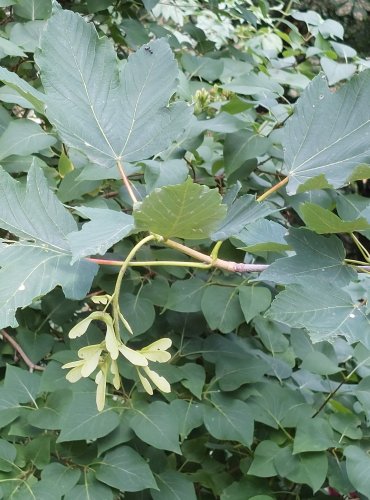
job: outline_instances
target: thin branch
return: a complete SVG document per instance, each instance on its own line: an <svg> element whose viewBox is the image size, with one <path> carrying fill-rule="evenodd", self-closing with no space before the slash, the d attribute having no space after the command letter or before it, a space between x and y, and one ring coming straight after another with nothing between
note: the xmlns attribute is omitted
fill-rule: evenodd
<svg viewBox="0 0 370 500"><path fill-rule="evenodd" d="M44 371L45 369L44 367L37 365L33 363L13 337L11 337L3 328L1 331L1 335L8 341L23 360L30 370L34 371L32 370Z"/></svg>
<svg viewBox="0 0 370 500"><path fill-rule="evenodd" d="M175 241L167 239L163 241L163 244L170 248L174 249L195 259L202 262L211 268L216 268L232 272L244 273L249 272L261 272L270 267L266 264L254 264L238 263L217 258L215 259L208 255L195 250ZM99 259L91 258L87 258L85 259L98 264L103 265L122 266L125 261ZM172 265L169 261L164 264L159 261L151 261L149 262L132 262L128 265L138 266L143 265ZM187 266L192 268L192 264L190 261Z"/></svg>

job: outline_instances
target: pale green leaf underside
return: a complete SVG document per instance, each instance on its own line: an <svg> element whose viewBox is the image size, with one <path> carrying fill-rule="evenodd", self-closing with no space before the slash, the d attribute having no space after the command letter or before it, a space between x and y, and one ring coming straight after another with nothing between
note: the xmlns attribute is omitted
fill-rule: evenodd
<svg viewBox="0 0 370 500"><path fill-rule="evenodd" d="M218 228L211 236L214 241L226 239L231 236L236 235L248 224L256 221L272 213L276 209L269 203L265 202L261 203L257 202L253 195L244 195L234 202L229 209L226 217Z"/></svg>
<svg viewBox="0 0 370 500"><path fill-rule="evenodd" d="M265 316L295 328L303 328L307 329L313 341L318 342L326 340L331 341L339 335L343 336L352 343L360 340L368 349L370 345L370 322L364 311L363 307L353 302L349 294L342 290L333 286L325 281L311 280L307 279L305 285L288 285L285 291L278 294Z"/></svg>
<svg viewBox="0 0 370 500"><path fill-rule="evenodd" d="M1 169L0 174L0 227L10 232L20 238L37 242L41 246L49 247L67 254L70 248L65 236L69 233L77 230L77 225L72 216L50 190L40 168L34 166L30 168L26 188Z"/></svg>
<svg viewBox="0 0 370 500"><path fill-rule="evenodd" d="M62 285L65 295L70 298L79 299L84 297L90 288L92 279L96 271L96 265L86 261L79 261L71 266L71 254L57 251L33 244L22 243L5 246L0 251L0 327L16 326L15 313L18 308L27 306L37 297L44 295L53 289L58 285Z"/></svg>
<svg viewBox="0 0 370 500"><path fill-rule="evenodd" d="M41 49L36 59L41 71L42 80L47 97L47 116L55 126L65 143L80 150L94 163L107 167L114 165L117 160L134 161L147 158L163 150L181 133L190 117L190 109L182 102L167 108L168 101L175 90L178 70L168 43L162 39L151 42L150 51L143 47L129 58L122 72L118 71L118 61L112 43L106 38L99 38L93 24L86 23L80 15L67 11L60 11L49 20L41 39Z"/></svg>
<svg viewBox="0 0 370 500"><path fill-rule="evenodd" d="M308 278L316 278L320 280L327 280L339 286L343 286L356 277L356 273L348 266L344 265L345 251L342 242L335 236L327 237L318 235L306 229L297 229L291 228L288 236L285 238L290 247L294 248L296 255L279 259L274 262L260 275L260 279L277 283L284 284L304 282Z"/></svg>
<svg viewBox="0 0 370 500"><path fill-rule="evenodd" d="M132 216L114 210L85 207L76 207L79 212L92 220L84 224L81 231L74 231L67 236L73 256L72 262L89 255L97 254L104 255L111 246L129 234L132 230L134 226L134 221Z"/></svg>
<svg viewBox="0 0 370 500"><path fill-rule="evenodd" d="M200 239L207 238L223 218L226 212L226 206L221 204L221 198L217 190L212 190L207 187L193 183L189 177L185 183L156 189L144 199L139 208L133 213L138 229L151 231L161 235L166 238L175 237L187 239Z"/></svg>
<svg viewBox="0 0 370 500"><path fill-rule="evenodd" d="M359 164L370 162L370 109L368 105L370 98L370 71L366 70L354 77L338 91L332 93L328 88L324 75L317 76L307 88L297 103L293 116L288 120L284 129L284 154L285 172L289 177L288 194L295 194L299 186L320 175L324 175L330 185L336 188L343 186Z"/></svg>
<svg viewBox="0 0 370 500"><path fill-rule="evenodd" d="M37 112L43 113L45 105L45 95L35 89L28 83L17 75L17 74L6 69L1 67L0 70L0 81L7 85L18 93L22 97L28 101Z"/></svg>
<svg viewBox="0 0 370 500"><path fill-rule="evenodd" d="M32 121L23 119L24 120L15 120L11 122L0 137L0 161L12 155L25 156L36 153L53 145L56 141L55 137L45 132L39 125Z"/></svg>
<svg viewBox="0 0 370 500"><path fill-rule="evenodd" d="M41 169L31 165L26 186L18 182L2 169L0 171L0 227L18 237L19 241L2 245L0 249L0 327L16 325L15 315L16 309L30 304L34 298L44 295L57 286L61 285L67 297L77 299L83 298L91 286L91 282L97 270L97 265L81 260L71 265L72 256L66 235L78 228L73 218L49 188Z"/></svg>

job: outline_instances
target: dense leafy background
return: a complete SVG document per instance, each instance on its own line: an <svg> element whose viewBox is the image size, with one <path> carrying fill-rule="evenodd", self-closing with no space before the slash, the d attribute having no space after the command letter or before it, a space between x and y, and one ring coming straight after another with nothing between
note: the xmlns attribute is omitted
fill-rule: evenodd
<svg viewBox="0 0 370 500"><path fill-rule="evenodd" d="M56 2L49 0L0 0L0 81L0 104L0 328L4 328L0 351L0 497L27 500L117 499L190 500L194 499L257 500L326 498L329 494L365 499L370 497L369 419L370 361L369 277L354 266L370 261L366 248L370 234L369 188L370 84L369 63L343 42L343 28L338 22L274 1L199 1L179 2L88 0ZM85 335L71 339L68 331L92 312L102 309L95 297L113 292L119 268L90 261L85 257L122 261L148 231L176 240L171 245L157 239L140 248L135 259L147 264L130 267L125 275L118 303L134 334L122 329L122 339L137 350L164 336L172 339L172 361L156 365L156 372L171 382L172 392L146 395L131 363L121 357L117 364L124 385L118 391L109 383L104 411L96 409L94 376L70 384L61 365L76 360L79 349L101 343L105 325L92 321ZM213 268L192 266L192 253L179 253L176 242L209 256L217 241L223 241L218 256L229 263L260 265L263 272L229 272L212 258ZM31 371L10 341L14 339L35 366ZM123 186L117 162L130 178L132 194ZM283 185L266 199L257 198L281 180ZM152 261L167 261L158 267Z"/></svg>

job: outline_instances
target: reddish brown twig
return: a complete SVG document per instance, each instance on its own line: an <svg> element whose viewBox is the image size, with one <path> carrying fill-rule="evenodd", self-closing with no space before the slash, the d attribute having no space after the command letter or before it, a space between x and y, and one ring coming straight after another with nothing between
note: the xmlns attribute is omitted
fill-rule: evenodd
<svg viewBox="0 0 370 500"><path fill-rule="evenodd" d="M33 371L33 370L44 371L45 369L44 367L37 365L33 363L13 337L11 337L3 328L1 331L1 335L8 341L23 360L28 367Z"/></svg>

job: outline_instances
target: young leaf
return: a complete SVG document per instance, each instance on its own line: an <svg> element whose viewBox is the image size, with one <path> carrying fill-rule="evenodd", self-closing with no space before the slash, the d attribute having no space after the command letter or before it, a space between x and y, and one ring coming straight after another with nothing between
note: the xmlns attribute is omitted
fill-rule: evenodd
<svg viewBox="0 0 370 500"><path fill-rule="evenodd" d="M175 90L178 70L168 44L163 38L150 43L150 51L143 47L129 58L120 75L112 42L105 38L99 38L93 24L88 24L77 14L67 11L60 11L49 20L41 38L41 49L36 58L46 95L48 118L55 126L64 142L84 153L91 161L104 167L112 167L118 160L133 161L145 159L165 149L186 127L191 111L183 102L167 107L168 102Z"/></svg>
<svg viewBox="0 0 370 500"><path fill-rule="evenodd" d="M84 224L81 230L70 233L67 237L70 245L73 256L72 262L89 255L97 254L104 255L109 248L126 236L131 232L134 226L134 222L133 217L118 211L106 209L85 207L75 207L81 214L91 219L91 221Z"/></svg>
<svg viewBox="0 0 370 500"><path fill-rule="evenodd" d="M195 184L189 177L185 183L172 186L168 186L155 190L146 197L134 214L135 221L138 229L150 231L159 234L165 238L176 237L187 239L203 239L208 237L225 215L227 207L221 204L221 198L216 189L212 190L203 185Z"/></svg>
<svg viewBox="0 0 370 500"><path fill-rule="evenodd" d="M370 97L370 71L366 70L354 77L336 92L330 92L324 75L318 75L306 89L298 101L293 115L287 122L284 128L284 141L285 153L284 157L285 171L289 178L287 190L289 194L295 194L300 187L308 181L320 176L324 176L328 183L335 188L342 187L351 176L357 166L370 161L370 147L368 138L370 133L370 109L368 105Z"/></svg>
<svg viewBox="0 0 370 500"><path fill-rule="evenodd" d="M327 209L312 203L304 203L301 207L301 211L302 217L306 225L312 230L319 234L342 233L348 233L356 231L366 230L370 228L370 225L364 217L359 218L351 221L344 221Z"/></svg>

